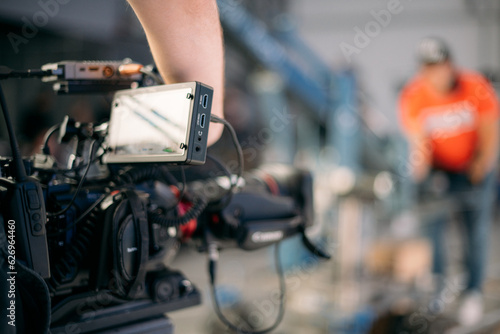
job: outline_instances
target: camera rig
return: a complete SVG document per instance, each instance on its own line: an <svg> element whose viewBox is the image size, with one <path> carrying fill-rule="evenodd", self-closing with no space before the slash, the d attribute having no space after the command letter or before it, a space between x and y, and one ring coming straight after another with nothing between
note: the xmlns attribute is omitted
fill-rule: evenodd
<svg viewBox="0 0 500 334"><path fill-rule="evenodd" d="M12 150L12 158L0 158L0 235L1 241L0 271L2 275L18 274L18 290L14 299L26 313L33 309L40 315L33 321L16 321L17 332L36 333L66 333L68 329L96 333L112 329L117 333L173 333L173 326L164 313L200 304L200 292L182 273L168 267L183 241L193 239L198 242L200 251L207 252L209 259L209 274L217 315L229 328L243 332L230 323L221 312L215 294L216 266L219 249L233 247L251 250L271 245L296 234L301 234L306 247L319 257L329 258L328 254L315 247L306 236L305 229L313 223L312 178L309 172L282 165L265 166L243 174L243 156L234 131L227 121L211 115L210 121L222 123L229 130L238 153L239 166L235 176L216 157L208 156L220 168L220 174L211 173L204 178L186 182L185 162L160 163L137 161L133 163L105 164L103 159L109 152L107 139L110 127L108 123L80 123L68 118L48 131L40 154L25 159L21 157L3 93L0 86L0 100L8 131ZM16 71L0 66L0 78L17 77L41 77L54 84L54 90L59 93L74 93L115 90L161 83L161 79L153 69L127 60L122 62L62 62L43 66L41 70ZM71 161L57 161L50 151L70 143L76 148ZM284 287L282 283L281 295L282 301L280 314L274 325L261 331L243 330L244 333L266 333L276 328L282 318ZM6 296L0 300L3 311L11 303ZM10 232L15 228L15 241L11 243ZM49 143L58 134L56 146ZM18 319L23 319L24 314L18 314ZM7 326L3 333L13 329Z"/></svg>

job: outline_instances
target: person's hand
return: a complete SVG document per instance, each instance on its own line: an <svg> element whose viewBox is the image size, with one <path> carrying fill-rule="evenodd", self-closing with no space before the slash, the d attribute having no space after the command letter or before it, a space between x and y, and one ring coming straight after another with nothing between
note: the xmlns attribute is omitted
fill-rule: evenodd
<svg viewBox="0 0 500 334"><path fill-rule="evenodd" d="M426 162L421 162L423 163L419 163L412 166L412 173L413 179L415 183L421 183L428 177L430 169L430 165Z"/></svg>
<svg viewBox="0 0 500 334"><path fill-rule="evenodd" d="M469 180L473 184L478 184L483 180L490 171L492 171L497 162L499 149L499 129L498 120L490 117L484 118L480 119L478 132L479 138L478 144L476 150L476 154L469 166L468 171Z"/></svg>
<svg viewBox="0 0 500 334"><path fill-rule="evenodd" d="M428 139L424 133L416 133L410 136L410 147L408 161L409 166L414 183L420 183L424 181L429 174L430 169L431 165L431 147Z"/></svg>
<svg viewBox="0 0 500 334"><path fill-rule="evenodd" d="M476 159L474 160L473 160L469 167L467 172L469 179L472 184L478 184L483 180L486 175L487 171L487 167L485 163L480 159Z"/></svg>

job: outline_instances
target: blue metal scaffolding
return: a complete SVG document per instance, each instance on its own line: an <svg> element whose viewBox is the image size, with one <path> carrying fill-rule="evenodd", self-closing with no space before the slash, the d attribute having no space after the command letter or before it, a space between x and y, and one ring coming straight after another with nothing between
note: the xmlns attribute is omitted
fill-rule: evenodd
<svg viewBox="0 0 500 334"><path fill-rule="evenodd" d="M222 24L226 32L238 39L242 46L266 68L278 74L282 79L288 90L302 101L313 114L320 124L325 125L327 130L327 145L336 148L338 160L334 162L355 171L359 170L360 139L359 118L356 97L356 82L352 71L334 72L301 40L293 29L269 30L265 24L256 18L237 0L219 0L218 4ZM310 70L304 70L304 66L308 66Z"/></svg>

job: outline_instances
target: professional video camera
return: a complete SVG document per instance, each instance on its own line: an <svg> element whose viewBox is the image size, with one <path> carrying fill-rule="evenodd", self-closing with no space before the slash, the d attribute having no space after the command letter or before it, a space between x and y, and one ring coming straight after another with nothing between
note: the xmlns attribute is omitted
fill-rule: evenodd
<svg viewBox="0 0 500 334"><path fill-rule="evenodd" d="M41 153L26 159L21 158L3 94L0 86L0 100L9 134L13 158L0 158L0 198L1 202L0 233L0 273L2 281L9 284L1 291L2 333L31 333L46 332L50 326L51 333L104 333L113 328L113 333L173 333L173 326L164 313L200 304L200 292L182 273L169 267L182 241L194 238L209 257L209 272L214 292L217 251L225 247L238 247L249 250L274 244L300 232L306 246L318 256L329 257L308 241L304 231L312 222L312 179L310 173L287 166L272 165L244 174L242 152L233 129L225 120L211 115L212 88L197 82L161 86L161 79L152 68L129 62L66 62L45 65L41 70L16 71L0 66L0 77L39 77L54 84L54 90L60 93L115 91L109 123L80 123L67 117L47 132ZM231 132L240 165L235 176L216 158L209 156L222 173L209 172L205 177L187 182L185 165L203 165L207 156L207 138L210 121L222 123ZM221 313L214 293L216 310L224 323L235 328ZM260 332L271 331L279 323L279 318L275 325ZM57 145L50 144L56 136Z"/></svg>

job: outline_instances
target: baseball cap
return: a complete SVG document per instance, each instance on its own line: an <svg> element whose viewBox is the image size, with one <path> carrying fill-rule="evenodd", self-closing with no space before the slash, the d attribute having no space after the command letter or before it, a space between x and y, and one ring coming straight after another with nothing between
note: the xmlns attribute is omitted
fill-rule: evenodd
<svg viewBox="0 0 500 334"><path fill-rule="evenodd" d="M450 58L450 51L446 43L442 39L435 37L427 37L421 40L417 48L417 56L419 61L423 64L435 64L443 62Z"/></svg>

